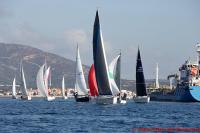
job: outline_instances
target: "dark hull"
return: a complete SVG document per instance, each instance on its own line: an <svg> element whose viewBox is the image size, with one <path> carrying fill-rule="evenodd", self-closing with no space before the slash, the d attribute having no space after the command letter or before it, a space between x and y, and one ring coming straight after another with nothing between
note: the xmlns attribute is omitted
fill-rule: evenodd
<svg viewBox="0 0 200 133"><path fill-rule="evenodd" d="M163 101L180 102L199 102L200 100L200 86L177 86L177 87L173 92L165 93L167 94L160 92L154 92L150 94L150 97L152 101Z"/></svg>
<svg viewBox="0 0 200 133"><path fill-rule="evenodd" d="M76 102L89 102L90 99L89 96L79 96L75 95L75 98Z"/></svg>

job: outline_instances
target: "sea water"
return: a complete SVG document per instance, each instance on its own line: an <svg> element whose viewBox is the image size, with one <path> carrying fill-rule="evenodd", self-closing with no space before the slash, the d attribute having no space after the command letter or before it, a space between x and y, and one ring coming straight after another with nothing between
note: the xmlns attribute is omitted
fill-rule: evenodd
<svg viewBox="0 0 200 133"><path fill-rule="evenodd" d="M200 103L189 103L167 102L151 102L147 104L137 104L130 100L126 104L106 105L98 105L94 102L84 103L78 103L73 99L61 100L63 99L57 99L54 101L49 102L41 99L34 99L30 101L25 101L18 99L4 98L0 98L0 133L11 133L15 132L22 133L58 133L81 132L85 133L89 132L93 133L112 132L125 132L129 133L134 132L141 132L134 129L141 128L178 128L182 127L187 128L196 128L200 127Z"/></svg>

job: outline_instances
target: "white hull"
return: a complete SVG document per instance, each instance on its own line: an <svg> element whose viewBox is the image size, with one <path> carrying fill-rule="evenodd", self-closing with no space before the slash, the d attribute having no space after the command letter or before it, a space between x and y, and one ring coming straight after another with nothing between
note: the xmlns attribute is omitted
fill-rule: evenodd
<svg viewBox="0 0 200 133"><path fill-rule="evenodd" d="M49 96L44 98L46 99L44 100L51 101L55 100L55 97L53 96Z"/></svg>
<svg viewBox="0 0 200 133"><path fill-rule="evenodd" d="M120 103L122 104L126 104L128 102L125 100L121 100Z"/></svg>
<svg viewBox="0 0 200 133"><path fill-rule="evenodd" d="M63 97L61 98L65 100L69 98L67 96L63 96Z"/></svg>
<svg viewBox="0 0 200 133"><path fill-rule="evenodd" d="M31 96L21 96L21 100L31 100Z"/></svg>
<svg viewBox="0 0 200 133"><path fill-rule="evenodd" d="M150 99L150 97L148 96L138 96L133 98L134 102L139 103L149 103Z"/></svg>
<svg viewBox="0 0 200 133"><path fill-rule="evenodd" d="M117 97L111 96L113 95L109 95L107 96L108 95L104 95L102 96L98 96L96 99L96 103L99 104L117 104Z"/></svg>
<svg viewBox="0 0 200 133"><path fill-rule="evenodd" d="M124 104L128 103L127 102L127 100L126 99L122 100L122 99L118 97L117 99L117 103Z"/></svg>

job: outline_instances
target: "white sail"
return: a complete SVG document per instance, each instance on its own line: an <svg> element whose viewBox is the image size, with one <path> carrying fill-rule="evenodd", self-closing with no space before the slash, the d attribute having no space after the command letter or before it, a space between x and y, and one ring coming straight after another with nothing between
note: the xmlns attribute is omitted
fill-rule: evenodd
<svg viewBox="0 0 200 133"><path fill-rule="evenodd" d="M49 81L48 83L49 80L50 68L51 67L48 67L45 72L44 77L45 90L48 97L48 95Z"/></svg>
<svg viewBox="0 0 200 133"><path fill-rule="evenodd" d="M14 77L12 88L12 96L15 97L16 97L16 82Z"/></svg>
<svg viewBox="0 0 200 133"><path fill-rule="evenodd" d="M156 89L160 88L159 87L159 76L158 78L159 72L158 64L157 62L156 69Z"/></svg>
<svg viewBox="0 0 200 133"><path fill-rule="evenodd" d="M25 77L22 63L21 65L21 87L22 95L24 96L28 96L28 91L27 90Z"/></svg>
<svg viewBox="0 0 200 133"><path fill-rule="evenodd" d="M42 65L39 70L37 74L36 82L37 84L37 88L38 88L40 93L43 97L47 97L48 96L45 89L44 78L43 74L44 68L45 65Z"/></svg>
<svg viewBox="0 0 200 133"><path fill-rule="evenodd" d="M77 50L76 65L76 75L75 88L76 92L77 90L78 95L86 95L88 94L88 90L87 89L84 75L82 67L82 65L80 57L79 50L78 46L77 45Z"/></svg>
<svg viewBox="0 0 200 133"><path fill-rule="evenodd" d="M65 97L65 80L63 75L62 84L62 96Z"/></svg>
<svg viewBox="0 0 200 133"><path fill-rule="evenodd" d="M114 78L115 74L114 75L115 71L115 70L117 63L118 60L120 56L119 54L117 57L113 59L111 63L109 65L109 77L111 85L111 87L112 95L116 95L120 93L119 88L117 86Z"/></svg>

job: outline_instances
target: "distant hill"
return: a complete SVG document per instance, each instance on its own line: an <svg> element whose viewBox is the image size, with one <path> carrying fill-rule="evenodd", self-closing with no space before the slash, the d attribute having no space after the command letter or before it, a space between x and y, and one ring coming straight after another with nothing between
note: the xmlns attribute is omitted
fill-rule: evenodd
<svg viewBox="0 0 200 133"><path fill-rule="evenodd" d="M28 88L36 88L36 76L39 69L39 65L40 65L44 64L45 56L46 56L47 63L50 67L51 65L52 83L52 87L56 87L60 89L61 85L62 76L65 75L66 85L66 87L74 88L75 76L75 61L70 60L52 53L45 52L36 48L35 48L28 46L16 44L12 44L0 43L0 89L12 88L8 85L11 85L14 77L16 77L17 84L20 84L20 73L19 69L20 61L23 57L23 64L27 85ZM131 80L125 80L124 78L121 82L122 84L122 88L125 89L131 90L135 90L135 81ZM89 71L89 67L85 65L83 65L86 81L88 76L87 76ZM154 80L147 80L148 84L154 82Z"/></svg>
<svg viewBox="0 0 200 133"><path fill-rule="evenodd" d="M16 44L10 44L0 43L0 82L1 88L7 88L3 85L11 85L12 81L15 76L18 84L20 84L20 79L19 75L20 75L19 69L20 61L23 57L23 66L24 68L27 85L28 88L36 88L36 76L39 69L38 65L42 65L44 63L45 57L46 56L47 63L50 67L51 65L52 83L52 87L60 87L61 85L61 80L63 75L65 75L66 81L66 87L74 87L75 69L75 62L71 60L65 58L51 53L45 52L36 48L35 48L28 46ZM84 65L83 68L87 76L88 70L89 72L89 67L88 67Z"/></svg>

